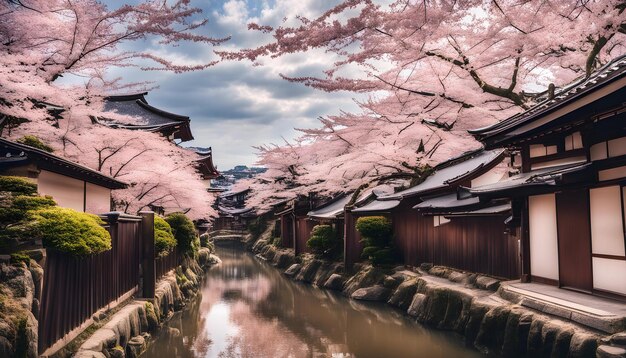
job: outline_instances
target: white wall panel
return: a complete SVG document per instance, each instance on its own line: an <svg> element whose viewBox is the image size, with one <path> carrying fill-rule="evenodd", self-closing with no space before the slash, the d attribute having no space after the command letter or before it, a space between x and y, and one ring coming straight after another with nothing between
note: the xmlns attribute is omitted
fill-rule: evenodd
<svg viewBox="0 0 626 358"><path fill-rule="evenodd" d="M529 196L529 223L531 275L558 280L558 253L556 207L555 194Z"/></svg>
<svg viewBox="0 0 626 358"><path fill-rule="evenodd" d="M615 293L626 294L626 261L593 257L593 276L594 288L604 290L615 292Z"/></svg>
<svg viewBox="0 0 626 358"><path fill-rule="evenodd" d="M592 238L592 252L596 254L603 254L624 256L625 252L624 243L624 236L622 223L623 217L621 205L622 194L619 186L608 186L610 187L595 188L590 190L590 211Z"/></svg>

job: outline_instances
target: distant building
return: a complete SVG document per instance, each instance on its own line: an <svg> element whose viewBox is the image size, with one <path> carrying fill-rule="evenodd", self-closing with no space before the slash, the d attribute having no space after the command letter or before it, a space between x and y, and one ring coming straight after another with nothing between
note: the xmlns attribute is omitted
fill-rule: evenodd
<svg viewBox="0 0 626 358"><path fill-rule="evenodd" d="M20 176L29 178L37 184L39 194L52 196L59 206L73 209L79 211L100 214L111 211L111 190L127 188L127 184L94 170L42 150L0 138L0 175Z"/></svg>

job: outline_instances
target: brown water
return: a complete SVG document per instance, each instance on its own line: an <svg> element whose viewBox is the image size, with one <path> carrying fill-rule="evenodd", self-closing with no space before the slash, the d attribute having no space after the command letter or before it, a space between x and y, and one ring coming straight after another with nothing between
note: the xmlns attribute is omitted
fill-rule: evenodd
<svg viewBox="0 0 626 358"><path fill-rule="evenodd" d="M162 330L143 357L380 357L468 358L481 356L478 352L465 348L459 337L426 328L412 321L397 311L383 304L364 304L347 299L336 293L293 282L282 276L279 271L236 246L216 248L222 264L211 268L205 277L200 295L181 313L176 314Z"/></svg>

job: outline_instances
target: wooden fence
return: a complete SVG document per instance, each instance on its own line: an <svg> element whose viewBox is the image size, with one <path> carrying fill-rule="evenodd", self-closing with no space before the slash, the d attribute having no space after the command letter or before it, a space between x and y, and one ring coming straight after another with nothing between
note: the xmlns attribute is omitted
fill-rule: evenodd
<svg viewBox="0 0 626 358"><path fill-rule="evenodd" d="M52 250L47 250L39 316L39 352L43 354L48 348L52 351L68 342L90 324L92 315L102 308L114 306L138 291L140 282L144 282L140 296L149 298L154 296L155 281L179 262L178 255L176 251L161 260L154 260L154 250L153 213L147 212L138 217L121 213L106 214L107 228L111 235L112 249L99 254L78 258ZM157 269L159 274L154 274Z"/></svg>
<svg viewBox="0 0 626 358"><path fill-rule="evenodd" d="M155 260L155 266L156 278L158 279L164 276L168 272L173 269L180 264L180 257L177 248L173 248L175 249L166 256L157 257Z"/></svg>

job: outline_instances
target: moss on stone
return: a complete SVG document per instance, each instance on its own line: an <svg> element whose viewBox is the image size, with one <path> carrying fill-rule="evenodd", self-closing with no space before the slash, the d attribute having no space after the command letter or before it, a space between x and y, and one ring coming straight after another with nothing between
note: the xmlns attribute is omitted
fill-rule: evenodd
<svg viewBox="0 0 626 358"><path fill-rule="evenodd" d="M150 302L146 302L145 304L146 316L148 324L148 329L151 331L155 330L158 326L159 324L159 320L153 304Z"/></svg>

